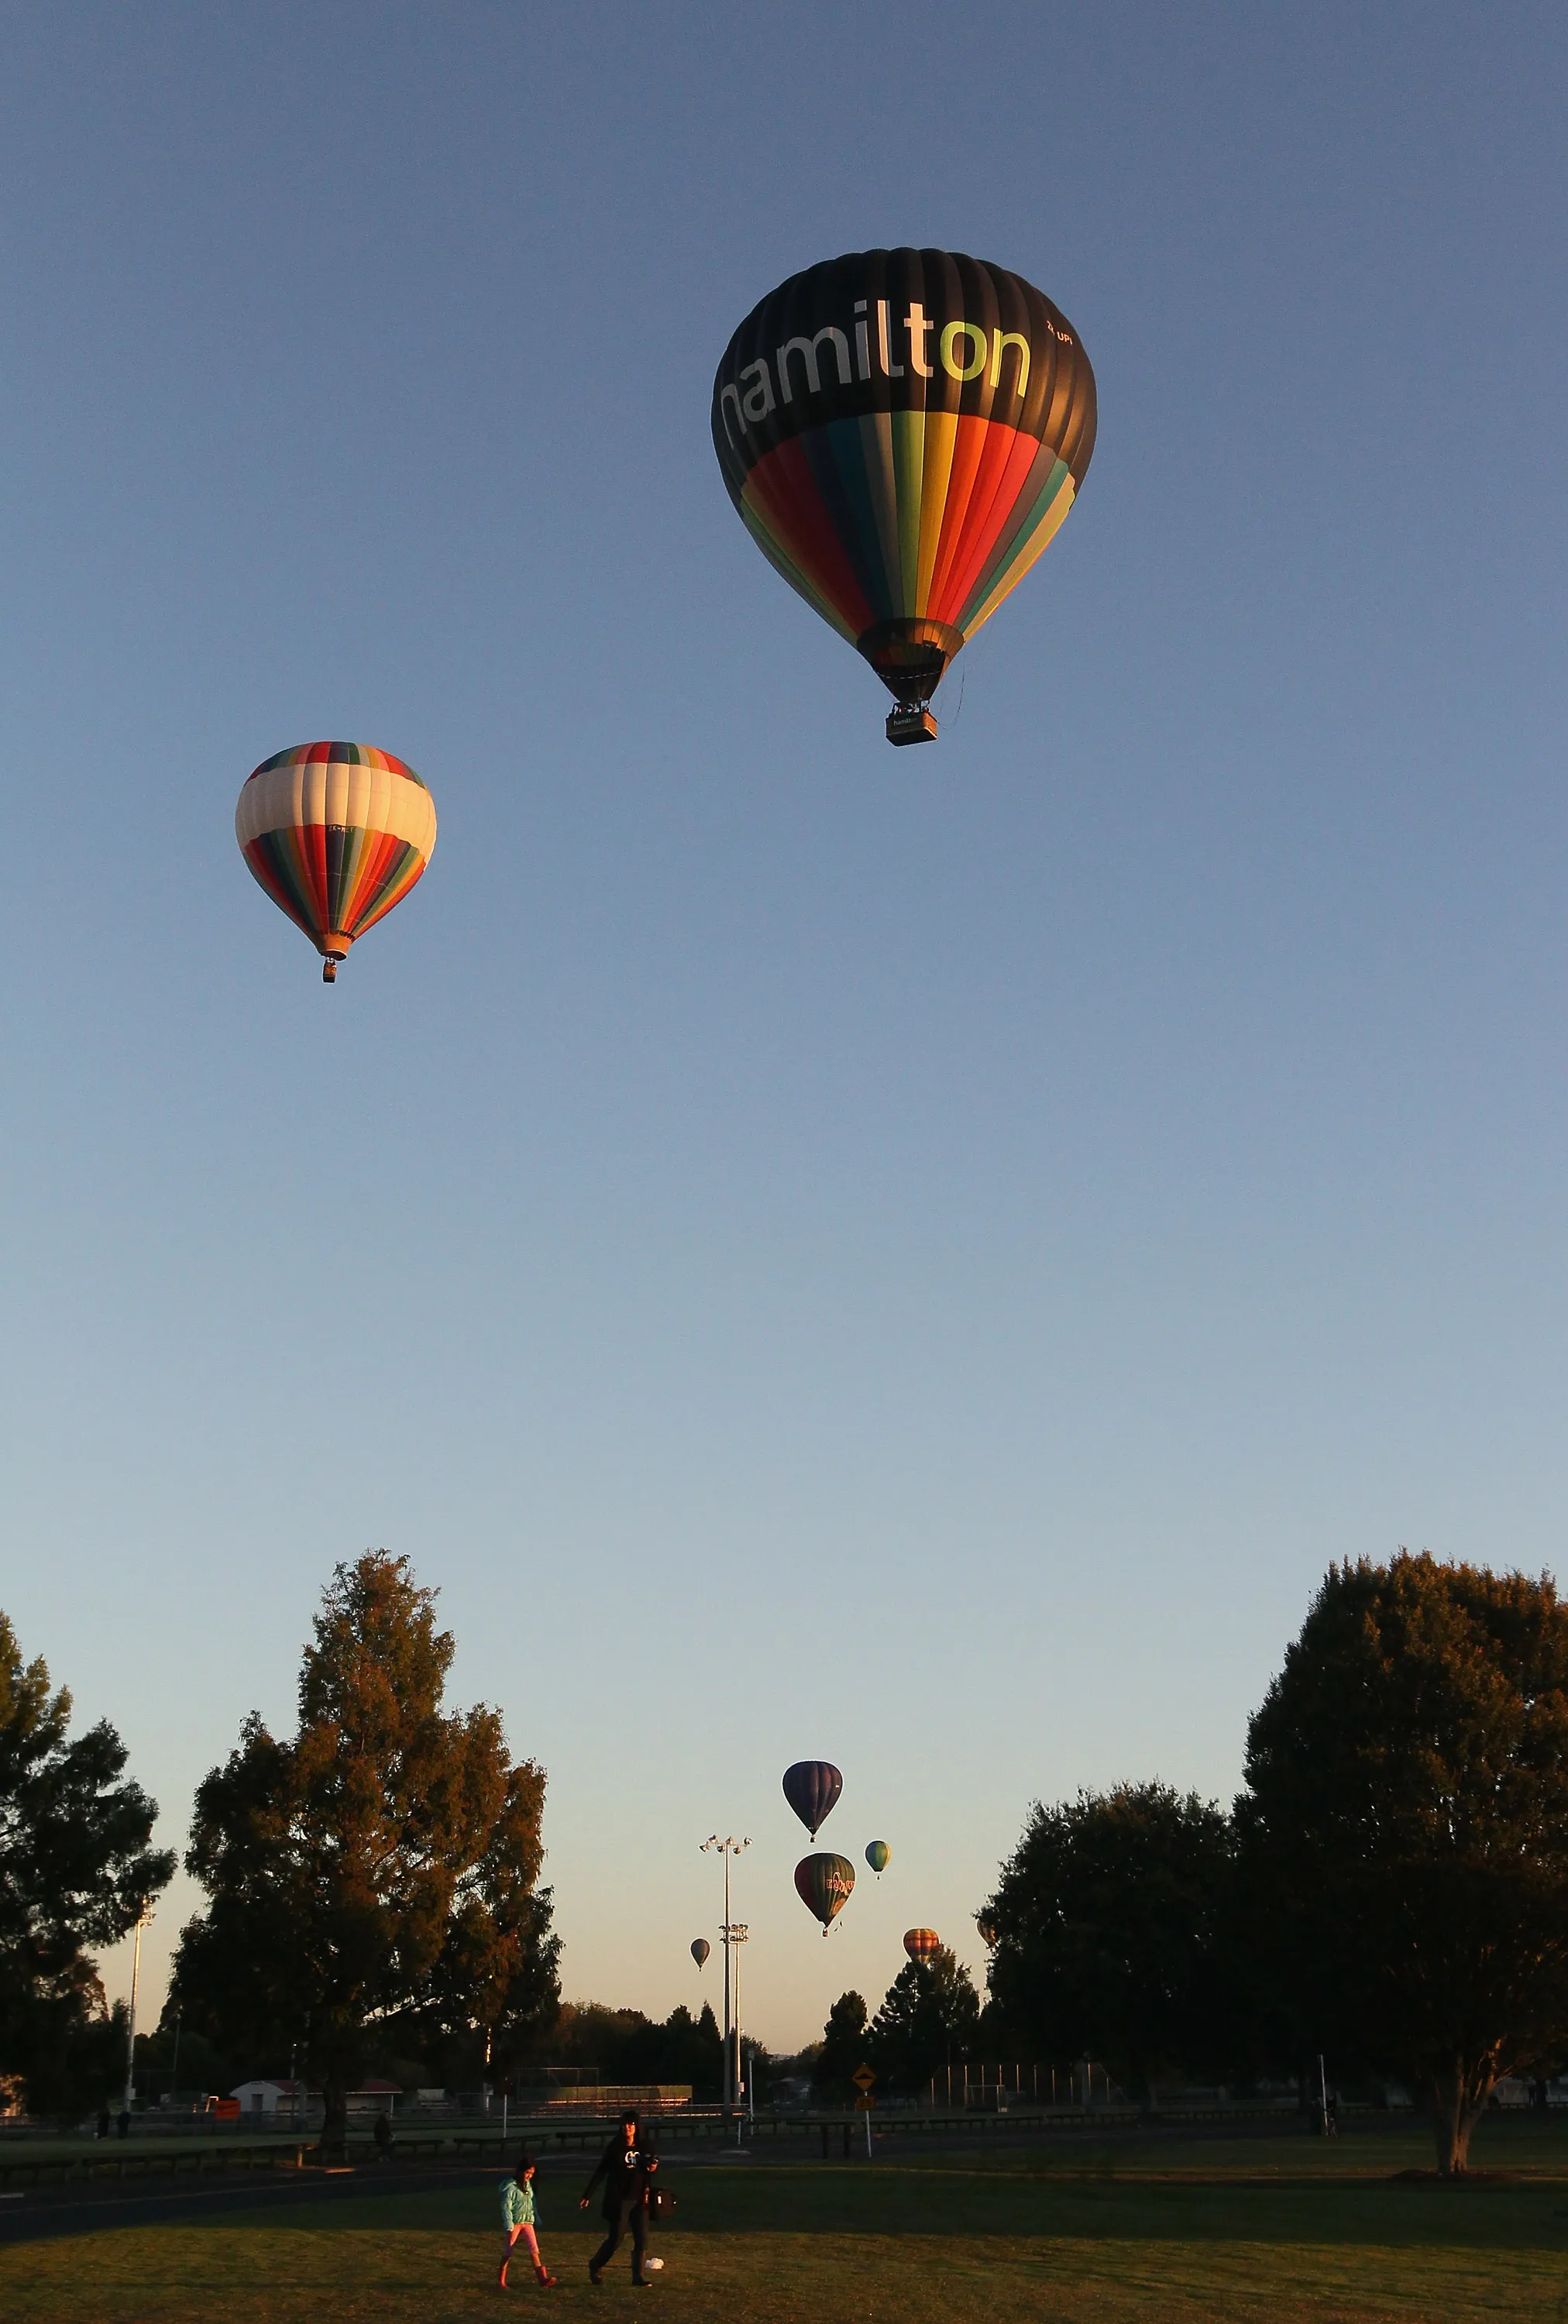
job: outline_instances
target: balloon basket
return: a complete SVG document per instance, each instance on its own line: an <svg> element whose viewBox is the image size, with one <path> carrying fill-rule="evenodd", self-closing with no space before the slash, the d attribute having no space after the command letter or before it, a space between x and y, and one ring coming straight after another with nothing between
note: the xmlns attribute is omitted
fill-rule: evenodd
<svg viewBox="0 0 1568 2324"><path fill-rule="evenodd" d="M904 746L936 740L938 731L938 724L932 711L924 705L901 705L896 706L888 715L886 728L888 742L896 746Z"/></svg>

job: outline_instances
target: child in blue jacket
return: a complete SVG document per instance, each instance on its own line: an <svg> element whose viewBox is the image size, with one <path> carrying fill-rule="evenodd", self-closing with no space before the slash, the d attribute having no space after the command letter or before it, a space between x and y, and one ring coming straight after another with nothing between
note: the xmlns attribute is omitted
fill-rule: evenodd
<svg viewBox="0 0 1568 2324"><path fill-rule="evenodd" d="M507 2267L519 2244L524 2246L530 2258L538 2282L544 2288L555 2287L558 2278L548 2273L540 2254L536 2230L540 2223L532 2185L536 2165L534 2157L526 2153L519 2158L514 2176L503 2181L500 2189L505 2241L499 2275L499 2288L507 2289Z"/></svg>

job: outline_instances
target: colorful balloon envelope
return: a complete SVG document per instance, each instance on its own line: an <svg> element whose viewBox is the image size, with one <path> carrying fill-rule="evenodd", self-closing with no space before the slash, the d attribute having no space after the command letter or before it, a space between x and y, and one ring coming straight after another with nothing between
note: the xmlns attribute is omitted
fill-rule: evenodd
<svg viewBox="0 0 1568 2324"><path fill-rule="evenodd" d="M709 1941L702 1937L692 1941L689 1949L693 1959L699 1969L703 1969L710 1954L711 1949Z"/></svg>
<svg viewBox="0 0 1568 2324"><path fill-rule="evenodd" d="M927 1928L914 1928L906 1932L903 1938L904 1949L911 1960L921 1961L931 1960L941 1949L941 1940L936 1932Z"/></svg>
<svg viewBox="0 0 1568 2324"><path fill-rule="evenodd" d="M420 777L402 761L370 746L340 742L322 742L287 750L263 762L244 782L236 808L235 830L246 863L267 894L310 938L323 956L323 979L329 983L353 944L402 899L422 874L433 852L438 821L430 794Z"/></svg>
<svg viewBox="0 0 1568 2324"><path fill-rule="evenodd" d="M841 1795L844 1782L840 1770L827 1762L802 1762L792 1765L782 1777L782 1788L787 1800L813 1839Z"/></svg>
<svg viewBox="0 0 1568 2324"><path fill-rule="evenodd" d="M879 1840L875 1840L867 1845L864 1853L867 1863L879 1877L890 1859L890 1849L887 1843Z"/></svg>
<svg viewBox="0 0 1568 2324"><path fill-rule="evenodd" d="M896 697L888 739L902 744L935 737L929 699L948 665L1041 555L1067 515L1092 457L1096 430L1095 379L1076 333L1050 300L1008 269L939 250L903 248L845 255L790 277L761 302L734 334L715 374L711 418L715 447L730 495L758 546L787 582L864 657Z"/></svg>
<svg viewBox="0 0 1568 2324"><path fill-rule="evenodd" d="M975 1916L978 1934L988 1949L994 1949L997 1944L999 1933L995 1923L982 1914Z"/></svg>
<svg viewBox="0 0 1568 2324"><path fill-rule="evenodd" d="M824 1935L852 1894L855 1878L853 1865L845 1858L833 1853L817 1853L804 1858L795 1869L795 1886L804 1904L822 1923Z"/></svg>

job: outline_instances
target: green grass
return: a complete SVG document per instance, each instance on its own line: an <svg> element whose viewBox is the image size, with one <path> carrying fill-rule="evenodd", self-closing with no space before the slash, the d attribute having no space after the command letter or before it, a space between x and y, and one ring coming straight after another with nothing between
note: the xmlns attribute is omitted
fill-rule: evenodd
<svg viewBox="0 0 1568 2324"><path fill-rule="evenodd" d="M1256 2319L1271 2324L1398 2319L1419 2324L1501 2318L1568 2323L1568 2135L1489 2125L1471 2161L1510 2176L1452 2189L1396 2177L1430 2160L1419 2137L1076 2146L853 2163L742 2163L669 2169L678 2222L655 2239L669 2264L645 2308L687 2324L1040 2324L1041 2319ZM421 2195L377 2194L263 2213L216 2215L199 2224L136 2227L0 2250L0 2310L11 2324L319 2324L320 2319L438 2324L505 2310L493 2282L499 2242L489 2185ZM564 2281L544 2296L523 2271L510 2299L531 2314L541 2299L564 2319L623 2311L632 2302L624 2250L603 2292L590 2290L585 2268L599 2228L575 2208L579 2177L552 2171L540 2186L546 2256Z"/></svg>

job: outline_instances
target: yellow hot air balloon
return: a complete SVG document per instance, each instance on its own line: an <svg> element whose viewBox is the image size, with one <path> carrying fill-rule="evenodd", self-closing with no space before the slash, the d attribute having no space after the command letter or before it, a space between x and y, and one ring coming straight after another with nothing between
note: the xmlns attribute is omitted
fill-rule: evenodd
<svg viewBox="0 0 1568 2324"><path fill-rule="evenodd" d="M323 956L323 982L335 982L337 967L356 939L402 899L422 874L433 852L438 821L429 791L419 776L400 759L370 746L330 740L284 750L257 767L242 788L235 816L236 836L250 871L270 897L309 936Z"/></svg>

